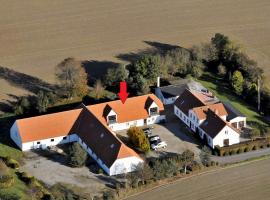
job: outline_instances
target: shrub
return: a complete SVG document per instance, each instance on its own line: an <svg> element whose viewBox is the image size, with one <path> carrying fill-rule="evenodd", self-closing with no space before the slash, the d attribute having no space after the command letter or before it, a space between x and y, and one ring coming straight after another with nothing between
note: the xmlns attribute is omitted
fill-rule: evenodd
<svg viewBox="0 0 270 200"><path fill-rule="evenodd" d="M209 163L210 161L211 150L206 146L204 146L201 151L200 154L200 158L203 165L205 165Z"/></svg>
<svg viewBox="0 0 270 200"><path fill-rule="evenodd" d="M202 167L198 162L194 161L189 165L188 164L187 170L192 171L196 171L201 170Z"/></svg>
<svg viewBox="0 0 270 200"><path fill-rule="evenodd" d="M210 163L211 166L215 166L216 164L216 162L212 161Z"/></svg>
<svg viewBox="0 0 270 200"><path fill-rule="evenodd" d="M127 134L128 135L130 140L133 144L136 147L140 149L144 152L148 152L150 149L150 144L146 136L141 128L136 127L132 127L128 129Z"/></svg>
<svg viewBox="0 0 270 200"><path fill-rule="evenodd" d="M23 198L17 194L13 193L9 193L1 192L0 195L0 199L3 200L19 200Z"/></svg>
<svg viewBox="0 0 270 200"><path fill-rule="evenodd" d="M22 180L25 184L30 185L34 185L35 181L35 178L27 173L28 172L18 172L17 174L20 180Z"/></svg>
<svg viewBox="0 0 270 200"><path fill-rule="evenodd" d="M235 149L231 149L233 150L230 150L229 154L232 155L234 155L236 153Z"/></svg>
<svg viewBox="0 0 270 200"><path fill-rule="evenodd" d="M98 174L103 174L103 172L104 174L103 169L99 168L98 170Z"/></svg>
<svg viewBox="0 0 270 200"><path fill-rule="evenodd" d="M0 161L0 188L7 188L12 186L14 182L14 178L10 173L8 168L4 162L2 161Z"/></svg>
<svg viewBox="0 0 270 200"><path fill-rule="evenodd" d="M69 157L69 164L73 167L80 167L84 166L87 158L87 152L82 148L78 142L74 142L76 143L72 143L69 149L69 153L68 151Z"/></svg>
<svg viewBox="0 0 270 200"><path fill-rule="evenodd" d="M106 200L114 200L115 198L115 192L111 190L106 190L108 191L104 191L103 194L103 199Z"/></svg>
<svg viewBox="0 0 270 200"><path fill-rule="evenodd" d="M229 155L229 151L224 151L224 154L222 155L227 156Z"/></svg>
<svg viewBox="0 0 270 200"><path fill-rule="evenodd" d="M257 145L254 145L252 148L252 150L257 150L258 149Z"/></svg>
<svg viewBox="0 0 270 200"><path fill-rule="evenodd" d="M237 150L237 154L240 154L244 152L244 149L243 148L240 148Z"/></svg>
<svg viewBox="0 0 270 200"><path fill-rule="evenodd" d="M15 169L18 169L19 167L19 163L14 159L8 158L10 159L7 159L6 163L8 167Z"/></svg>

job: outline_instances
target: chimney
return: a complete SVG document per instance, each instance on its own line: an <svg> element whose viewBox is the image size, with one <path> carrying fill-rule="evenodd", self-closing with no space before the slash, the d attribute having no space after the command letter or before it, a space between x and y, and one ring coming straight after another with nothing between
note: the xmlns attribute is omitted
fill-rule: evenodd
<svg viewBox="0 0 270 200"><path fill-rule="evenodd" d="M158 75L157 80L157 87L160 87L160 77Z"/></svg>

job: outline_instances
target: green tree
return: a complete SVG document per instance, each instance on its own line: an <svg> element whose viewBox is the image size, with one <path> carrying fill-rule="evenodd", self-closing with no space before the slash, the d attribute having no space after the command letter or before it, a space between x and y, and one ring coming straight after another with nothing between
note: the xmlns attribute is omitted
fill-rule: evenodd
<svg viewBox="0 0 270 200"><path fill-rule="evenodd" d="M189 68L190 68L190 73L193 77L198 78L202 75L204 67L203 63L199 61L192 61Z"/></svg>
<svg viewBox="0 0 270 200"><path fill-rule="evenodd" d="M73 58L67 58L64 60L56 66L56 72L55 74L60 86L61 90L66 97L71 98L77 96L82 97L86 95L88 91L88 88L87 81L88 83L87 74L82 66L81 62L76 60Z"/></svg>
<svg viewBox="0 0 270 200"><path fill-rule="evenodd" d="M112 86L113 84L114 83L124 81L128 79L128 71L125 66L124 64L121 64L115 68L109 68L105 76L105 80L104 81L107 86Z"/></svg>
<svg viewBox="0 0 270 200"><path fill-rule="evenodd" d="M237 70L233 73L233 74L231 82L232 86L234 89L236 93L236 94L241 95L243 90L244 79L241 72Z"/></svg>
<svg viewBox="0 0 270 200"><path fill-rule="evenodd" d="M73 142L75 143L72 143L69 149L69 164L74 167L80 167L84 166L85 163L87 158L87 152L82 148L78 142Z"/></svg>
<svg viewBox="0 0 270 200"><path fill-rule="evenodd" d="M14 107L14 113L17 115L21 115L27 113L29 110L31 105L28 99L28 97L24 96L22 97L20 97L17 101Z"/></svg>
<svg viewBox="0 0 270 200"><path fill-rule="evenodd" d="M50 103L50 100L48 95L43 91L39 91L37 95L37 99L36 106L37 110L41 113L43 112L47 112L46 111Z"/></svg>
<svg viewBox="0 0 270 200"><path fill-rule="evenodd" d="M130 140L133 144L136 147L140 149L144 152L148 152L150 149L150 144L146 136L141 128L136 127L132 127L128 129L127 134L128 135Z"/></svg>
<svg viewBox="0 0 270 200"><path fill-rule="evenodd" d="M203 165L206 166L210 163L211 159L210 160L211 150L208 148L210 147L204 146L201 151L199 157L200 155L200 159Z"/></svg>

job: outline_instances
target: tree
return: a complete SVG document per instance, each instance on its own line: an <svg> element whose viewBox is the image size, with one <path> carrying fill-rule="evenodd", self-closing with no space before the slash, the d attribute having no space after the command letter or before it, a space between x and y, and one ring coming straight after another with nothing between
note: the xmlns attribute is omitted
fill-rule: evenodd
<svg viewBox="0 0 270 200"><path fill-rule="evenodd" d="M190 64L191 56L190 52L187 50L183 48L176 48L176 49L169 51L167 55L171 57L171 67L170 71L177 72L182 75L186 75L188 72L188 65Z"/></svg>
<svg viewBox="0 0 270 200"><path fill-rule="evenodd" d="M87 152L82 148L78 142L73 142L75 143L72 143L69 149L69 164L74 167L81 167L85 164L87 157Z"/></svg>
<svg viewBox="0 0 270 200"><path fill-rule="evenodd" d="M207 146L204 146L201 151L199 157L200 155L200 159L203 165L206 166L210 163L210 159L211 151Z"/></svg>
<svg viewBox="0 0 270 200"><path fill-rule="evenodd" d="M260 136L261 134L260 135L260 130L256 128L253 128L250 133L250 136L252 140L253 140Z"/></svg>
<svg viewBox="0 0 270 200"><path fill-rule="evenodd" d="M128 129L127 134L129 137L129 138L131 141L135 146L136 147L140 149L144 152L148 152L150 149L150 144L146 136L141 128L136 127L132 127Z"/></svg>
<svg viewBox="0 0 270 200"><path fill-rule="evenodd" d="M103 97L104 93L104 88L101 81L99 80L97 80L94 86L94 90L93 91L96 99L101 99L99 98Z"/></svg>
<svg viewBox="0 0 270 200"><path fill-rule="evenodd" d="M136 171L136 176L140 178L138 179L140 179L145 182L147 182L153 179L154 174L152 169L147 163L143 163L139 165L138 164Z"/></svg>
<svg viewBox="0 0 270 200"><path fill-rule="evenodd" d="M78 61L73 58L67 58L64 60L56 66L56 72L55 74L60 86L61 90L66 97L71 98L76 96L81 97L85 96L88 92L88 88L87 81L88 83L87 74L82 66L80 61Z"/></svg>
<svg viewBox="0 0 270 200"><path fill-rule="evenodd" d="M190 74L195 78L198 78L202 75L204 67L203 63L199 61L191 61L190 68L189 66L190 70Z"/></svg>
<svg viewBox="0 0 270 200"><path fill-rule="evenodd" d="M237 70L233 73L233 74L231 82L232 86L236 93L236 94L241 95L241 94L243 90L244 79L241 72Z"/></svg>
<svg viewBox="0 0 270 200"><path fill-rule="evenodd" d="M50 101L48 96L45 92L41 91L39 91L37 95L37 99L36 106L37 110L41 113L42 112L46 112L46 111L48 107L50 102L48 101Z"/></svg>
<svg viewBox="0 0 270 200"><path fill-rule="evenodd" d="M185 174L186 174L187 166L193 162L194 160L194 154L193 152L189 150L185 150L181 155L181 161L183 164Z"/></svg>
<svg viewBox="0 0 270 200"><path fill-rule="evenodd" d="M115 68L109 68L105 76L105 77L104 81L107 86L112 86L113 84L114 83L124 81L128 79L128 71L125 66L124 64L121 64Z"/></svg>
<svg viewBox="0 0 270 200"><path fill-rule="evenodd" d="M24 96L22 97L20 97L17 101L14 107L14 113L17 115L21 115L25 113L27 113L30 108L31 105L28 99L28 97Z"/></svg>
<svg viewBox="0 0 270 200"><path fill-rule="evenodd" d="M218 75L221 75L219 76L224 77L226 74L227 73L226 68L224 65L220 64L218 67Z"/></svg>

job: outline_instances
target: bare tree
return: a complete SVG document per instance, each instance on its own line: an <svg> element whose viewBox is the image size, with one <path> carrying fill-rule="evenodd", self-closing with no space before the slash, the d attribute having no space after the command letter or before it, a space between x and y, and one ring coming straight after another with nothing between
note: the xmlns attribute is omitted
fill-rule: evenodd
<svg viewBox="0 0 270 200"><path fill-rule="evenodd" d="M102 82L99 80L97 80L94 86L94 94L96 99L100 99L104 94L104 88Z"/></svg>
<svg viewBox="0 0 270 200"><path fill-rule="evenodd" d="M71 98L75 96L83 97L83 96L87 94L88 90L87 82L88 82L87 78L87 74L82 66L81 62L73 58L67 58L64 60L56 66L56 72L55 74L60 86L61 90L66 97Z"/></svg>

